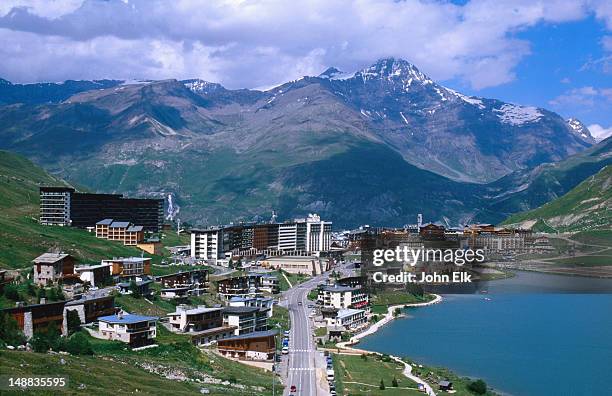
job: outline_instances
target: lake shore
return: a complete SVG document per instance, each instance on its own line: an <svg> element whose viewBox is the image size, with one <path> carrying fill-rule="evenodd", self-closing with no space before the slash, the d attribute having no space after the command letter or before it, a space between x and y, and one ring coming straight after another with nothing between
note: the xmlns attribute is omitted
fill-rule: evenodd
<svg viewBox="0 0 612 396"><path fill-rule="evenodd" d="M388 306L387 312L383 318L364 331L355 335L348 341L337 343L336 346L339 350L343 350L350 353L369 354L374 353L379 354L379 353L351 347L353 345L358 344L360 339L375 333L381 328L395 319L394 313L396 309L400 308L417 307L424 307L442 302L443 298L437 294L432 294L435 298L430 301L419 303L398 304ZM427 395L435 396L436 394L429 384L421 378L413 374L412 375L413 366L396 356L389 356L395 361L404 365L403 375L410 379L418 384L422 384L425 389Z"/></svg>

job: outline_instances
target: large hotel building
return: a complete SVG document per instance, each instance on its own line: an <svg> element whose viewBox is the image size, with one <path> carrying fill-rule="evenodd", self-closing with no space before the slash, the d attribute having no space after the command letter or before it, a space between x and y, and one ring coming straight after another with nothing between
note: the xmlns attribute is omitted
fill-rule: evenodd
<svg viewBox="0 0 612 396"><path fill-rule="evenodd" d="M119 194L100 194L76 192L73 188L63 187L40 187L40 223L46 225L53 225L70 226L80 228L95 227L96 223L104 219L113 219L119 221L129 222L141 226L147 231L160 231L163 224L163 199L148 199L126 198Z"/></svg>
<svg viewBox="0 0 612 396"><path fill-rule="evenodd" d="M291 222L264 224L249 224L214 227L206 229L192 229L191 234L191 257L206 260L214 260L224 258L226 252L240 253L259 252L281 254L286 253L308 255L330 251L332 223L327 221L322 221L318 215L310 215L306 218L295 220Z"/></svg>

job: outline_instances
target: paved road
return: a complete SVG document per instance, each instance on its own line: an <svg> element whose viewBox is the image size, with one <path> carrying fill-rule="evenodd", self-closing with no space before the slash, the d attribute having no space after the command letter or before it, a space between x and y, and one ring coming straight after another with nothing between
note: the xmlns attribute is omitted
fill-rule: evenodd
<svg viewBox="0 0 612 396"><path fill-rule="evenodd" d="M297 389L296 395L305 396L316 396L328 394L318 386L316 364L321 359L317 359L317 352L312 333L312 324L309 314L308 304L312 303L307 299L308 292L327 277L327 274L323 274L294 287L283 294L287 301L291 323L287 376L285 395L289 395L290 386L295 385Z"/></svg>

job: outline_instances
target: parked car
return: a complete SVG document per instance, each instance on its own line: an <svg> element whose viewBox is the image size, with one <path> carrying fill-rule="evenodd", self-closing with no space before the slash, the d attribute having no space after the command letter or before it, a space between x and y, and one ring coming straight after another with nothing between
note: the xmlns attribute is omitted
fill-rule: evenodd
<svg viewBox="0 0 612 396"><path fill-rule="evenodd" d="M282 349L282 354L288 354L289 352L288 346L284 346Z"/></svg>

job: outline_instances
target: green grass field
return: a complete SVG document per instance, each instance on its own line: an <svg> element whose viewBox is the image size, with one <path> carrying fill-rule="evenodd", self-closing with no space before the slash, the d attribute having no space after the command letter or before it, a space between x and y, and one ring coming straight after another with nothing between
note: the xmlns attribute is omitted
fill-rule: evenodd
<svg viewBox="0 0 612 396"><path fill-rule="evenodd" d="M380 356L372 354L367 356L365 360L360 356L356 355L344 355L334 354L333 357L337 391L339 395L409 395L423 395L417 389L417 384L403 375L402 372L404 366L393 361L384 362ZM398 387L392 387L393 378L396 378L398 382ZM379 389L381 380L383 380L385 387L384 391Z"/></svg>
<svg viewBox="0 0 612 396"><path fill-rule="evenodd" d="M434 298L430 295L426 295L422 297L414 295L404 291L399 291L395 292L391 291L380 291L373 295L371 301L371 309L373 313L380 314L386 314L389 305L407 304L425 302Z"/></svg>
<svg viewBox="0 0 612 396"><path fill-rule="evenodd" d="M448 380L452 382L455 391L454 396L474 396L475 394L468 390L468 384L474 380L466 377L461 377L457 375L449 370L444 368L421 365L409 359L403 359L413 366L413 373L421 378L430 384L434 390L438 389L437 383L441 380ZM489 390L484 396L493 396L497 394ZM438 392L438 394L445 394L447 393Z"/></svg>

